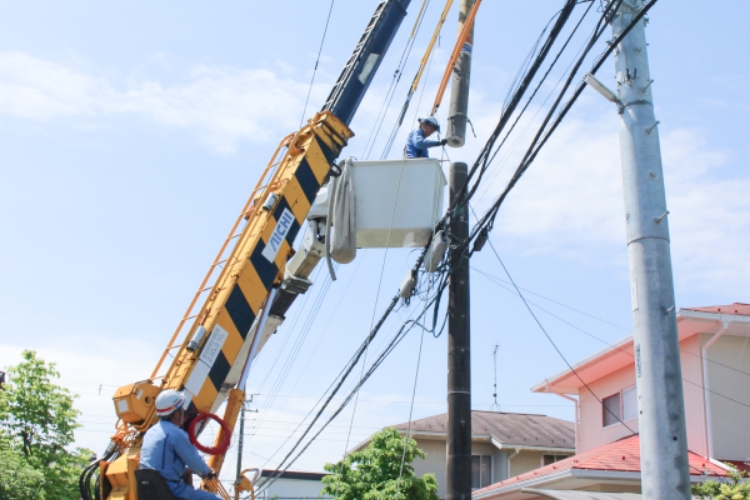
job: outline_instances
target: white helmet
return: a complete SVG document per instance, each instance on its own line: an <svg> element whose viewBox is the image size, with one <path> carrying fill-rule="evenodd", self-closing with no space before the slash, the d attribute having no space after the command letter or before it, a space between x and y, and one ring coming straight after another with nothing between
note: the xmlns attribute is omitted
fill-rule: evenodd
<svg viewBox="0 0 750 500"><path fill-rule="evenodd" d="M167 417L182 407L185 401L185 397L183 393L179 391L169 389L161 392L156 398L155 405L156 413L158 417Z"/></svg>
<svg viewBox="0 0 750 500"><path fill-rule="evenodd" d="M433 116L429 116L418 119L419 123L425 123L431 126L440 133L440 125L436 118Z"/></svg>

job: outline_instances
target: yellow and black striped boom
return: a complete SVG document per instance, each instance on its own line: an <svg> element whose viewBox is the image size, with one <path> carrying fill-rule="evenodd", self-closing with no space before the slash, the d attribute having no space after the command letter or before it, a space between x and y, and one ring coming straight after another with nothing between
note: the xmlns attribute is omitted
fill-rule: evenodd
<svg viewBox="0 0 750 500"><path fill-rule="evenodd" d="M182 389L189 401L189 410L213 412L230 396L225 416L232 428L244 397L241 390L233 388L263 331L257 324L264 307L270 307L270 291L283 282L286 263L293 253L292 245L308 214L320 187L327 181L331 166L354 133L328 110L318 114L298 132L285 138L277 151L282 156L278 162L271 161L264 175L271 177L267 184L259 183L239 218L236 227L244 221L245 227L229 238L225 246L236 241L227 258L215 261L213 265L150 379L120 388L114 396L115 408L121 421L114 440L122 449L122 455L111 464L103 463L102 472L110 489L102 497L111 500L137 500L134 477L143 432L156 422L153 402L160 389ZM199 312L192 316L188 315L199 297L208 295ZM222 267L213 285L207 286L212 270ZM191 319L195 320L186 335L180 335L183 326ZM173 360L164 374L158 372L170 356ZM215 469L220 468L223 457L218 457L211 462ZM197 342L189 348L190 340Z"/></svg>

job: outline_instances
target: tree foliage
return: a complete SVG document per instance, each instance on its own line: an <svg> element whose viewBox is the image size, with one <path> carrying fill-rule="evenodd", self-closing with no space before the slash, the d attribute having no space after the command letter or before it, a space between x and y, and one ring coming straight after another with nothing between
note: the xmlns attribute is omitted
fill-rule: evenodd
<svg viewBox="0 0 750 500"><path fill-rule="evenodd" d="M0 500L45 500L45 496L43 491L44 481L44 475L39 471L34 469L25 459L23 455L14 451L7 447L8 443L0 441Z"/></svg>
<svg viewBox="0 0 750 500"><path fill-rule="evenodd" d="M402 437L397 430L391 428L384 430L373 436L368 447L360 451L353 452L337 464L326 464L325 470L332 474L323 478L324 488L323 492L341 500L438 500L437 490L438 486L434 475L426 474L420 478L416 477L411 464L415 458L425 458L424 453L413 439ZM404 465L401 472L402 456Z"/></svg>
<svg viewBox="0 0 750 500"><path fill-rule="evenodd" d="M52 380L60 377L53 363L48 364L37 357L35 351L23 351L23 362L9 369L10 380L0 391L0 447L3 451L1 459L2 483L16 480L17 489L7 494L16 496L0 496L0 500L44 500L78 500L80 496L78 492L77 481L82 468L87 464L92 451L81 449L69 449L74 439L74 430L80 425L75 421L80 412L73 408L74 397L68 390L57 385ZM6 477L5 463L16 465L18 474ZM27 487L35 489L33 496L18 496Z"/></svg>
<svg viewBox="0 0 750 500"><path fill-rule="evenodd" d="M731 483L720 483L714 480L710 480L700 484L692 486L692 494L696 497L702 500L750 500L750 482L747 483L748 473L732 469L728 472L731 479Z"/></svg>

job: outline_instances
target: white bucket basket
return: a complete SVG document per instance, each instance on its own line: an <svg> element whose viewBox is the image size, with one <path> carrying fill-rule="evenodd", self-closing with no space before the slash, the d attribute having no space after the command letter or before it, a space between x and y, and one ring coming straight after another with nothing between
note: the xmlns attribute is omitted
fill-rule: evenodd
<svg viewBox="0 0 750 500"><path fill-rule="evenodd" d="M438 160L426 158L420 159L377 161L352 161L355 195L357 238L357 246L361 248L407 248L422 247L427 244L437 221L442 213L445 188L447 183Z"/></svg>

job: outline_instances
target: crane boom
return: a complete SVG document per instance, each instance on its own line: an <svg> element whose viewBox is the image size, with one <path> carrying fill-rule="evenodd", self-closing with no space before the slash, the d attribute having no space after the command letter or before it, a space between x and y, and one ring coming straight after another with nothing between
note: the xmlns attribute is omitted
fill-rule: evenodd
<svg viewBox="0 0 750 500"><path fill-rule="evenodd" d="M110 500L138 500L135 477L143 434L157 421L154 408L155 397L164 389L184 390L189 411L215 412L226 401L225 420L231 433L244 397L243 387L236 387L246 375L253 358L282 321L285 313L299 294L304 293L311 284L308 277L320 257L321 234L316 231L317 221L305 221L320 187L327 182L331 167L353 133L348 127L406 13L410 0L381 0L324 106L301 130L284 138L234 227L232 233L245 221L244 228L228 238L149 379L118 388L113 399L119 420L117 431L100 464L101 487L95 497ZM304 223L311 229L293 265L287 263L294 254L293 243ZM84 500L90 499L91 467L82 474L81 493ZM218 471L223 462L224 454L211 457L210 465ZM206 297L197 315L190 315L193 308L204 293ZM218 267L220 272L214 283L209 285L209 279ZM226 259L219 260L229 245L233 245ZM166 360L171 357L171 364L161 373ZM181 333L190 320L194 320L185 334ZM271 179L264 184L266 174Z"/></svg>

